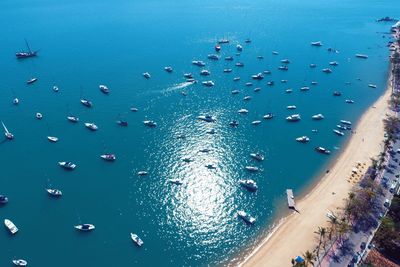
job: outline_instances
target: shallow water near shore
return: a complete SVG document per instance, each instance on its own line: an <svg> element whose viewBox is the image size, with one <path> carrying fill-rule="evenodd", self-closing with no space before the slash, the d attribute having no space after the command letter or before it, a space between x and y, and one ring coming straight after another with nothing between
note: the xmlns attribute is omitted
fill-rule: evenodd
<svg viewBox="0 0 400 267"><path fill-rule="evenodd" d="M0 142L0 193L8 196L11 202L0 208L0 219L9 218L21 229L15 237L0 230L0 266L7 266L14 257L25 258L33 266L64 266L119 266L136 264L140 266L187 266L226 265L242 251L251 248L282 208L286 207L285 188L293 188L295 193L303 192L339 152L349 134L341 138L331 131L341 119L356 121L369 106L381 95L386 85L388 67L387 34L391 24L374 22L379 17L400 15L400 7L396 1L332 1L317 4L313 1L173 1L57 1L37 1L23 2L3 1L0 11L0 32L3 37L0 47L1 88L0 93L0 118L15 135L13 142ZM204 60L216 85L211 88L184 83L183 73L192 72L200 81L199 68L190 64L194 59ZM221 56L234 55L234 62L207 60L206 55L214 52L215 40L227 37L232 43L222 46ZM38 58L17 61L13 54L24 47L24 38L28 39L32 49L40 49ZM237 181L242 178L252 178L259 184L259 190L253 194L241 188ZM254 226L248 226L236 218L236 212L241 209L248 211L258 219ZM271 70L272 74L248 87L243 84L250 81L250 76L264 70ZM78 233L72 227L79 223L94 223L97 229L90 233ZM51 185L64 191L61 199L50 199L43 188ZM57 166L57 161L71 160L78 165L76 170L67 173ZM131 231L137 233L146 242L142 248L136 248L128 236ZM212 124L197 121L196 116L207 113L216 117L217 122ZM250 124L269 112L274 113L276 117L255 127ZM106 152L116 153L117 160L112 163L101 161L99 155ZM249 153L261 151L267 158L261 163L250 160ZM300 113L303 119L297 123L287 123L284 118L292 113ZM290 58L289 72L276 70L283 58ZM316 153L313 148L320 145L334 151L328 156ZM94 122L100 127L96 133L84 129L83 122ZM340 64L328 75L321 72L332 60ZM82 96L94 102L93 108L87 109L78 102ZM70 112L81 118L79 124L71 124L65 119ZM296 143L294 138L307 134L312 140L307 144ZM263 171L253 174L245 171L245 165L259 166ZM158 125L153 129L142 126L145 119L155 120ZM98 84L106 84L112 91L104 96L98 89ZM46 140L47 134L59 137L59 143L51 143ZM130 124L125 128L116 125L115 121L122 118ZM183 179L184 184L179 186L167 182L173 178ZM322 40L324 47L310 47L310 41ZM24 83L33 76L39 77L38 82L29 86ZM325 120L313 121L311 116L318 113L324 114ZM227 124L234 119L239 121L239 127L233 130ZM368 60L356 59L355 53L369 54ZM240 56L235 56L237 43L244 45ZM140 74L147 70L153 77L146 81ZM169 75L162 69L170 64L175 71ZM34 119L35 112L42 112L44 117L41 121ZM286 110L286 105L297 105L297 110L293 112ZM236 112L243 107L250 113L242 116ZM150 175L141 177L135 174L146 169ZM341 97L332 97L334 89L343 92ZM11 105L14 97L20 98L20 106ZM216 164L217 170L206 169L206 164ZM245 63L244 69L233 66L238 61ZM61 91L55 94L51 88L56 83ZM341 53L329 53L327 47L338 49ZM301 86L311 86L308 92L300 92ZM216 135L205 134L210 128L215 128ZM234 72L227 74L222 72L224 68L232 68ZM239 95L230 95L233 89L241 90ZM135 113L128 110L132 105L140 110ZM253 96L249 102L243 101L245 95ZM346 104L344 99L354 99L354 104ZM377 84L377 89L368 88L369 83ZM293 94L284 93L287 88L293 88ZM240 82L232 82L237 75L242 78ZM270 80L276 81L274 86L265 85ZM262 87L259 93L252 92L255 87ZM309 68L310 63L318 64L314 70ZM189 156L193 161L189 163L182 161ZM253 40L250 44L243 43L246 38ZM210 153L198 152L209 147ZM310 85L311 81L318 81L318 86ZM286 85L279 82L283 79L289 80Z"/></svg>

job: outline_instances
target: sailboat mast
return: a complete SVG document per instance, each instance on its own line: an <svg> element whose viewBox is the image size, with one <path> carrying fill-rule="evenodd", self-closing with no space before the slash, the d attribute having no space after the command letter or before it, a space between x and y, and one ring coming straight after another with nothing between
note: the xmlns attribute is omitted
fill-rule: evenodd
<svg viewBox="0 0 400 267"><path fill-rule="evenodd" d="M4 123L2 122L1 122L4 129L7 134L9 134L9 132Z"/></svg>
<svg viewBox="0 0 400 267"><path fill-rule="evenodd" d="M26 39L24 39L29 52L29 53L33 53L32 52L28 43Z"/></svg>

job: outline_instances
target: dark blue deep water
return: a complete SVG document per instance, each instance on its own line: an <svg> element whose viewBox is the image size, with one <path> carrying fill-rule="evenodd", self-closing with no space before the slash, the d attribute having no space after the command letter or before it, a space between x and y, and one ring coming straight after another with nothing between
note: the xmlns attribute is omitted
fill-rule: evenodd
<svg viewBox="0 0 400 267"><path fill-rule="evenodd" d="M197 1L152 1L136 0L96 1L2 0L0 6L0 118L15 136L14 141L0 141L0 194L8 195L10 202L0 208L0 219L9 218L20 228L20 233L11 237L4 228L0 233L0 266L9 266L14 257L27 259L30 266L188 266L225 265L252 247L265 232L285 205L285 188L293 188L296 194L303 192L338 154L348 137L335 136L332 130L340 119L355 121L382 94L386 83L388 68L387 33L391 24L374 22L377 17L400 15L398 0L313 1L309 0ZM200 82L199 68L190 64L195 59L204 60L215 84L212 88L184 83L183 73L192 72ZM207 54L213 53L216 40L228 37L230 45L222 45L221 56L234 55L234 62L207 60ZM17 61L13 53L25 48L24 37L33 48L40 49L38 58ZM258 219L254 227L247 226L234 215L241 209L248 211ZM253 178L260 186L256 193L249 192L238 186L238 179ZM89 234L74 231L73 225L86 222L95 224L97 229ZM273 72L261 81L253 81L253 87L245 87L251 75L266 70ZM79 166L69 173L57 167L57 161L71 160ZM61 199L50 199L44 189L49 186L59 188L64 192ZM139 233L145 243L141 249L130 240L129 232ZM98 156L106 152L116 153L117 160L112 163L102 161ZM267 158L261 163L254 162L248 154L260 150ZM207 113L216 117L216 123L199 122L195 117ZM319 155L313 148L319 144L334 151L330 156ZM273 111L275 118L255 126L250 123ZM297 123L287 123L284 117L299 112L303 119ZM331 60L339 62L330 75L321 72ZM284 58L290 59L289 69L286 73L276 69ZM300 135L310 135L311 143L299 144L293 140ZM92 133L83 126L83 122L95 122L100 128ZM245 171L245 165L259 166L263 172L252 174ZM94 104L90 110L79 103L81 97L89 98ZM81 121L74 125L65 119L68 114L79 116ZM142 124L145 119L157 121L157 127L150 129ZM112 91L104 96L97 87L105 83ZM129 127L120 127L114 122L121 118L128 121ZM324 113L324 121L312 121L311 115ZM321 48L310 47L310 42L320 40L325 44ZM50 143L46 138L49 134L59 137L59 143ZM239 127L233 130L228 124L233 119L240 121ZM368 60L355 59L355 53L369 54ZM167 182L174 177L184 181L180 186ZM250 110L246 116L236 113L241 107ZM35 84L25 85L30 77L40 78ZM243 44L243 52L237 56L235 45ZM148 170L149 176L136 176L139 170ZM151 72L151 79L145 80L141 74L146 71ZM296 112L287 111L286 105L297 105ZM166 73L163 68L169 65L175 69L173 73ZM332 97L334 89L343 92L341 97ZM215 164L218 169L208 170L205 164ZM57 94L51 90L55 83L61 89ZM35 119L35 112L43 113L43 120ZM329 53L327 47L338 49L341 53ZM18 106L11 104L14 97L21 99ZM205 132L212 127L217 131L213 136ZM308 92L300 92L300 87L311 86ZM233 68L233 73L223 73L223 68ZM354 99L354 105L345 104L345 99ZM246 65L242 68L233 66L239 61ZM240 95L231 95L232 89L240 90ZM245 95L253 96L249 102L243 101ZM129 110L133 105L140 110L136 113ZM377 84L377 89L368 88L369 83ZM209 153L198 152L204 148L212 149ZM235 76L241 76L241 82L232 81ZM293 88L293 94L284 93L287 88ZM308 68L310 63L318 64L315 69ZM275 81L275 86L267 86L267 81ZM262 87L259 93L252 92L255 87ZM194 160L188 163L183 161L186 156ZM244 42L248 37L253 41L249 45ZM310 86L311 81L317 81L318 85Z"/></svg>

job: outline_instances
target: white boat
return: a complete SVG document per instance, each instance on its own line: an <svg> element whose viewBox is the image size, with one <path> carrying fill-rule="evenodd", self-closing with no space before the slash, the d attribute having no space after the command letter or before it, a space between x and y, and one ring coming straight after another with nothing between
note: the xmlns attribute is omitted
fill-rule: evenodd
<svg viewBox="0 0 400 267"><path fill-rule="evenodd" d="M238 62L234 64L236 65L234 66L240 67L244 67L244 63L240 62Z"/></svg>
<svg viewBox="0 0 400 267"><path fill-rule="evenodd" d="M75 225L74 228L80 231L90 231L95 229L95 226L92 224L82 224L78 225Z"/></svg>
<svg viewBox="0 0 400 267"><path fill-rule="evenodd" d="M236 95L234 94L239 94L240 91L238 90L233 90L232 89L231 94Z"/></svg>
<svg viewBox="0 0 400 267"><path fill-rule="evenodd" d="M81 99L80 101L82 105L86 106L87 107L92 107L92 102L86 99Z"/></svg>
<svg viewBox="0 0 400 267"><path fill-rule="evenodd" d="M259 160L257 161L262 161L264 160L264 156L262 154L258 153L251 153L250 156L254 159Z"/></svg>
<svg viewBox="0 0 400 267"><path fill-rule="evenodd" d="M306 86L302 87L301 86L300 91L306 91L310 90L310 87Z"/></svg>
<svg viewBox="0 0 400 267"><path fill-rule="evenodd" d="M246 166L245 168L246 170L251 172L255 172L259 171L259 168L254 166Z"/></svg>
<svg viewBox="0 0 400 267"><path fill-rule="evenodd" d="M319 83L315 81L313 81L312 80L311 85L317 85Z"/></svg>
<svg viewBox="0 0 400 267"><path fill-rule="evenodd" d="M59 90L58 86L54 85L52 89L53 89L54 92L58 92Z"/></svg>
<svg viewBox="0 0 400 267"><path fill-rule="evenodd" d="M264 77L262 73L259 73L255 75L252 75L252 79L257 80L262 80Z"/></svg>
<svg viewBox="0 0 400 267"><path fill-rule="evenodd" d="M228 124L233 127L236 127L240 124L235 120L232 121Z"/></svg>
<svg viewBox="0 0 400 267"><path fill-rule="evenodd" d="M251 124L253 125L257 125L261 124L261 121L259 120L254 120L256 121L252 121Z"/></svg>
<svg viewBox="0 0 400 267"><path fill-rule="evenodd" d="M199 152L203 153L207 153L211 151L211 149L205 148L204 149L200 149Z"/></svg>
<svg viewBox="0 0 400 267"><path fill-rule="evenodd" d="M48 189L44 189L48 192L49 195L56 197L60 197L62 196L62 192L60 190L52 188L46 188Z"/></svg>
<svg viewBox="0 0 400 267"><path fill-rule="evenodd" d="M297 107L294 105L290 105L286 107L287 109L292 110L296 109Z"/></svg>
<svg viewBox="0 0 400 267"><path fill-rule="evenodd" d="M233 70L230 68L226 68L222 71L225 73L231 73Z"/></svg>
<svg viewBox="0 0 400 267"><path fill-rule="evenodd" d="M237 51L241 52L243 49L243 48L239 43L236 47Z"/></svg>
<svg viewBox="0 0 400 267"><path fill-rule="evenodd" d="M330 64L328 65L333 66L337 66L340 64L338 62L334 61L328 63Z"/></svg>
<svg viewBox="0 0 400 267"><path fill-rule="evenodd" d="M315 114L317 115L313 115L312 118L314 120L320 120L324 119L324 116L321 114Z"/></svg>
<svg viewBox="0 0 400 267"><path fill-rule="evenodd" d="M299 114L294 114L292 115L291 115L287 117L286 118L287 121L294 122L301 120L301 118Z"/></svg>
<svg viewBox="0 0 400 267"><path fill-rule="evenodd" d="M271 113L267 113L267 114L263 116L263 119L271 119L275 116Z"/></svg>
<svg viewBox="0 0 400 267"><path fill-rule="evenodd" d="M211 80L207 81L203 81L202 83L204 86L211 87L215 85L216 84L212 81Z"/></svg>
<svg viewBox="0 0 400 267"><path fill-rule="evenodd" d="M192 60L192 64L198 66L202 67L206 65L203 61L194 60L193 62Z"/></svg>
<svg viewBox="0 0 400 267"><path fill-rule="evenodd" d="M47 139L51 142L57 142L58 140L58 138L53 136L47 136Z"/></svg>
<svg viewBox="0 0 400 267"><path fill-rule="evenodd" d="M41 118L42 120L43 116L42 114L38 112L38 113L35 114L35 117L40 120Z"/></svg>
<svg viewBox="0 0 400 267"><path fill-rule="evenodd" d="M184 182L180 179L169 179L168 182L178 185L182 185L183 183Z"/></svg>
<svg viewBox="0 0 400 267"><path fill-rule="evenodd" d="M325 68L321 70L323 71L321 72L328 73L332 73L332 70L329 68Z"/></svg>
<svg viewBox="0 0 400 267"><path fill-rule="evenodd" d="M144 176L148 174L148 172L146 171L139 171L137 174L137 175L142 176Z"/></svg>
<svg viewBox="0 0 400 267"><path fill-rule="evenodd" d="M373 84L368 84L368 87L376 89L374 88L377 88L377 85Z"/></svg>
<svg viewBox="0 0 400 267"><path fill-rule="evenodd" d="M150 79L151 77L150 73L146 72L142 73L143 77L147 79Z"/></svg>
<svg viewBox="0 0 400 267"><path fill-rule="evenodd" d="M104 94L108 94L109 92L109 88L105 85L99 85L99 87L100 91L104 93Z"/></svg>
<svg viewBox="0 0 400 267"><path fill-rule="evenodd" d="M11 220L7 219L5 219L4 222L5 225L10 232L12 234L16 234L18 232L18 228L16 226Z"/></svg>
<svg viewBox="0 0 400 267"><path fill-rule="evenodd" d="M240 77L235 77L234 76L233 81L239 81L240 79Z"/></svg>
<svg viewBox="0 0 400 267"><path fill-rule="evenodd" d="M245 211L242 210L237 212L238 217L239 217L245 221L246 223L253 224L255 223L256 219L245 212Z"/></svg>
<svg viewBox="0 0 400 267"><path fill-rule="evenodd" d="M79 118L74 116L67 116L67 119L70 121L75 123L79 121Z"/></svg>
<svg viewBox="0 0 400 267"><path fill-rule="evenodd" d="M338 130L334 129L333 132L338 135L340 136L344 136L344 132L342 132Z"/></svg>
<svg viewBox="0 0 400 267"><path fill-rule="evenodd" d="M216 166L213 164L208 164L205 166L209 169L216 169Z"/></svg>
<svg viewBox="0 0 400 267"><path fill-rule="evenodd" d="M143 245L144 243L137 234L132 233L130 234L131 236L131 240L132 238L133 242L135 242L139 247Z"/></svg>
<svg viewBox="0 0 400 267"><path fill-rule="evenodd" d="M306 143L310 141L310 138L306 136L303 136L296 138L296 141L302 143Z"/></svg>
<svg viewBox="0 0 400 267"><path fill-rule="evenodd" d="M84 123L85 127L86 127L91 130L94 131L98 130L98 126L93 123Z"/></svg>
<svg viewBox="0 0 400 267"><path fill-rule="evenodd" d="M215 134L216 132L216 130L212 128L212 129L207 130L206 133L209 134Z"/></svg>
<svg viewBox="0 0 400 267"><path fill-rule="evenodd" d="M260 87L254 88L253 92L254 91L255 92L258 92L262 89Z"/></svg>
<svg viewBox="0 0 400 267"><path fill-rule="evenodd" d="M246 96L242 99L245 101L247 101L251 100L252 97L250 96Z"/></svg>
<svg viewBox="0 0 400 267"><path fill-rule="evenodd" d="M276 51L272 51L273 56L274 55L278 55L280 53Z"/></svg>
<svg viewBox="0 0 400 267"><path fill-rule="evenodd" d="M201 115L197 117L198 119L206 122L215 122L216 120L215 118L210 115L206 114L207 115Z"/></svg>
<svg viewBox="0 0 400 267"><path fill-rule="evenodd" d="M156 122L155 122L151 120L147 120L143 121L144 125L148 126L149 127L153 127L157 126Z"/></svg>
<svg viewBox="0 0 400 267"><path fill-rule="evenodd" d="M288 93L292 93L293 89L286 89L285 92Z"/></svg>
<svg viewBox="0 0 400 267"><path fill-rule="evenodd" d="M258 188L258 187L255 181L250 179L241 179L240 181L239 179L239 184L248 189L252 191L256 191Z"/></svg>
<svg viewBox="0 0 400 267"><path fill-rule="evenodd" d="M14 137L14 135L8 131L8 130L3 122L1 122L4 129L4 133L5 137L9 140L12 140Z"/></svg>
<svg viewBox="0 0 400 267"><path fill-rule="evenodd" d="M8 197L4 196L5 195L0 195L0 205L2 205L8 203Z"/></svg>
<svg viewBox="0 0 400 267"><path fill-rule="evenodd" d="M249 87L253 85L251 82L247 82L248 83L244 83L246 84L244 85Z"/></svg>
<svg viewBox="0 0 400 267"><path fill-rule="evenodd" d="M287 83L287 80L283 79L282 81L281 79L281 83Z"/></svg>
<svg viewBox="0 0 400 267"><path fill-rule="evenodd" d="M130 110L133 112L137 112L138 110L139 109L135 107L131 107Z"/></svg>
<svg viewBox="0 0 400 267"><path fill-rule="evenodd" d="M352 100L346 99L345 102L350 104L354 103L354 100Z"/></svg>
<svg viewBox="0 0 400 267"><path fill-rule="evenodd" d="M59 166L65 169L71 170L75 169L77 165L71 162L58 162Z"/></svg>
<svg viewBox="0 0 400 267"><path fill-rule="evenodd" d="M243 114L247 114L249 111L246 109L241 109L237 111L239 112L237 113Z"/></svg>
<svg viewBox="0 0 400 267"><path fill-rule="evenodd" d="M18 98L14 98L13 100L13 104L16 105L20 104L19 103L19 99Z"/></svg>
<svg viewBox="0 0 400 267"><path fill-rule="evenodd" d="M219 56L215 54L208 54L207 57L208 59L215 60L219 60Z"/></svg>
<svg viewBox="0 0 400 267"><path fill-rule="evenodd" d="M106 161L114 161L116 160L116 156L113 154L104 154L100 155L100 158Z"/></svg>
<svg viewBox="0 0 400 267"><path fill-rule="evenodd" d="M22 259L15 259L11 261L13 262L12 263L16 266L27 266L27 264L28 264L26 260Z"/></svg>
<svg viewBox="0 0 400 267"><path fill-rule="evenodd" d="M32 84L38 80L37 78L32 78L26 81L28 82L25 83L29 84Z"/></svg>
<svg viewBox="0 0 400 267"><path fill-rule="evenodd" d="M313 41L315 42L311 42L312 47L313 46L317 46L318 47L322 46L322 42L320 41Z"/></svg>
<svg viewBox="0 0 400 267"><path fill-rule="evenodd" d="M200 75L204 76L208 76L212 73L210 71L206 70L201 70L200 73Z"/></svg>
<svg viewBox="0 0 400 267"><path fill-rule="evenodd" d="M321 146L317 147L316 146L315 150L320 153L325 154L330 154L331 152L325 148L323 147L319 147Z"/></svg>
<svg viewBox="0 0 400 267"><path fill-rule="evenodd" d="M169 73L173 72L173 68L170 66L166 66L168 67L164 67L164 70Z"/></svg>
<svg viewBox="0 0 400 267"><path fill-rule="evenodd" d="M311 68L315 68L317 65L312 63L308 66Z"/></svg>
<svg viewBox="0 0 400 267"><path fill-rule="evenodd" d="M362 54L356 54L355 56L358 58L367 59L368 57L368 55Z"/></svg>
<svg viewBox="0 0 400 267"><path fill-rule="evenodd" d="M341 123L346 125L350 125L353 124L349 121L344 120L340 120Z"/></svg>
<svg viewBox="0 0 400 267"><path fill-rule="evenodd" d="M232 61L235 59L231 56L228 56L224 58L224 60L228 61Z"/></svg>

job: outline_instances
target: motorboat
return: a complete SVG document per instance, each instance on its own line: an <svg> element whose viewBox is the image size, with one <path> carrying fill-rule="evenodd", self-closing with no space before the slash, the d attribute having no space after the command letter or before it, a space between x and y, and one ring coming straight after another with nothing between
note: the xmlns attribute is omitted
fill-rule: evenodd
<svg viewBox="0 0 400 267"><path fill-rule="evenodd" d="M53 136L47 136L47 139L51 142L57 142L58 140L58 138Z"/></svg>
<svg viewBox="0 0 400 267"><path fill-rule="evenodd" d="M288 70L288 66L284 65L285 66L279 66L278 69L283 71L287 71Z"/></svg>
<svg viewBox="0 0 400 267"><path fill-rule="evenodd" d="M207 153L211 151L211 149L205 148L204 149L200 149L199 152L203 153Z"/></svg>
<svg viewBox="0 0 400 267"><path fill-rule="evenodd" d="M41 118L42 120L43 116L41 113L37 112L35 115L36 118L40 120Z"/></svg>
<svg viewBox="0 0 400 267"><path fill-rule="evenodd" d="M239 81L240 79L240 77L235 77L234 76L233 81Z"/></svg>
<svg viewBox="0 0 400 267"><path fill-rule="evenodd" d="M317 65L313 63L312 63L308 66L311 68L315 68Z"/></svg>
<svg viewBox="0 0 400 267"><path fill-rule="evenodd" d="M341 123L347 125L351 125L353 124L349 121L344 120L340 120Z"/></svg>
<svg viewBox="0 0 400 267"><path fill-rule="evenodd" d="M300 88L300 91L306 91L310 90L310 87L306 86L304 86Z"/></svg>
<svg viewBox="0 0 400 267"><path fill-rule="evenodd" d="M19 103L19 99L18 98L14 98L13 100L13 104L16 105L20 104Z"/></svg>
<svg viewBox="0 0 400 267"><path fill-rule="evenodd" d="M99 88L102 93L107 94L110 92L108 87L105 85L99 85Z"/></svg>
<svg viewBox="0 0 400 267"><path fill-rule="evenodd" d="M4 204L8 203L8 198L6 196L2 195L0 195L0 204Z"/></svg>
<svg viewBox="0 0 400 267"><path fill-rule="evenodd" d="M173 72L173 68L169 66L165 67L164 66L164 70L169 73Z"/></svg>
<svg viewBox="0 0 400 267"><path fill-rule="evenodd" d="M184 78L191 79L189 78L193 78L193 77L192 73L186 73L182 76L184 76Z"/></svg>
<svg viewBox="0 0 400 267"><path fill-rule="evenodd" d="M232 71L232 69L230 68L225 68L223 71L223 73L231 73Z"/></svg>
<svg viewBox="0 0 400 267"><path fill-rule="evenodd" d="M368 87L376 89L374 88L377 88L377 85L373 84L368 84Z"/></svg>
<svg viewBox="0 0 400 267"><path fill-rule="evenodd" d="M293 91L293 89L286 89L285 92L288 93L292 93Z"/></svg>
<svg viewBox="0 0 400 267"><path fill-rule="evenodd" d="M356 54L355 57L358 58L367 59L368 57L368 55L362 54Z"/></svg>
<svg viewBox="0 0 400 267"><path fill-rule="evenodd" d="M267 113L267 114L263 116L263 119L271 119L275 116L271 113Z"/></svg>
<svg viewBox="0 0 400 267"><path fill-rule="evenodd" d="M215 51L218 52L221 50L221 46L217 43L215 46Z"/></svg>
<svg viewBox="0 0 400 267"><path fill-rule="evenodd" d="M181 161L187 162L185 163L189 163L193 161L193 159L189 157L185 157L181 159L183 160Z"/></svg>
<svg viewBox="0 0 400 267"><path fill-rule="evenodd" d="M74 228L80 231L91 231L95 229L95 226L92 224L81 224L79 225L75 225Z"/></svg>
<svg viewBox="0 0 400 267"><path fill-rule="evenodd" d="M155 122L151 120L146 120L142 122L144 123L144 125L151 127L156 127L157 126L156 122Z"/></svg>
<svg viewBox="0 0 400 267"><path fill-rule="evenodd" d="M323 71L321 72L328 73L332 73L332 70L329 68L325 68L321 70Z"/></svg>
<svg viewBox="0 0 400 267"><path fill-rule="evenodd" d="M255 92L258 92L262 89L260 87L254 88L253 92L254 91Z"/></svg>
<svg viewBox="0 0 400 267"><path fill-rule="evenodd" d="M206 70L201 70L200 73L200 75L205 76L207 76L211 74L210 71Z"/></svg>
<svg viewBox="0 0 400 267"><path fill-rule="evenodd" d="M220 39L219 41L218 39L218 44L228 44L229 42L229 40L227 39Z"/></svg>
<svg viewBox="0 0 400 267"><path fill-rule="evenodd" d="M341 96L341 92L339 91L334 91L333 94L333 96Z"/></svg>
<svg viewBox="0 0 400 267"><path fill-rule="evenodd" d="M269 75L267 74L271 74L271 71L269 70L264 70L263 73Z"/></svg>
<svg viewBox="0 0 400 267"><path fill-rule="evenodd" d="M294 114L292 115L291 115L287 117L286 118L287 121L292 122L296 122L300 120L301 120L301 118L299 114Z"/></svg>
<svg viewBox="0 0 400 267"><path fill-rule="evenodd" d="M1 122L4 129L4 134L6 138L6 139L11 140L15 137L14 136L11 132L10 133L3 122Z"/></svg>
<svg viewBox="0 0 400 267"><path fill-rule="evenodd" d="M32 78L26 81L28 82L25 83L29 84L32 84L38 80L38 78Z"/></svg>
<svg viewBox="0 0 400 267"><path fill-rule="evenodd" d="M250 224L254 224L256 220L256 219L245 212L246 211L241 210L237 212L238 217L239 217L247 223Z"/></svg>
<svg viewBox="0 0 400 267"><path fill-rule="evenodd" d="M67 116L67 118L70 122L74 122L75 123L79 121L79 118L75 116Z"/></svg>
<svg viewBox="0 0 400 267"><path fill-rule="evenodd" d="M106 161L115 161L116 159L116 158L115 154L104 154L100 155L100 158Z"/></svg>
<svg viewBox="0 0 400 267"><path fill-rule="evenodd" d="M287 109L292 110L296 109L297 107L294 105L290 105L286 107Z"/></svg>
<svg viewBox="0 0 400 267"><path fill-rule="evenodd" d="M14 259L13 261L12 259L12 263L16 266L27 266L28 264L28 262L26 260L22 259Z"/></svg>
<svg viewBox="0 0 400 267"><path fill-rule="evenodd" d="M138 110L139 109L135 107L131 107L130 110L133 112L137 112Z"/></svg>
<svg viewBox="0 0 400 267"><path fill-rule="evenodd" d="M319 147L321 146L317 147L316 146L315 150L320 153L325 154L330 154L331 152L325 148L323 147Z"/></svg>
<svg viewBox="0 0 400 267"><path fill-rule="evenodd" d="M311 85L317 85L319 83L315 81L313 81L312 80Z"/></svg>
<svg viewBox="0 0 400 267"><path fill-rule="evenodd" d="M93 123L84 123L85 127L86 127L91 130L94 131L98 130L98 126Z"/></svg>
<svg viewBox="0 0 400 267"><path fill-rule="evenodd" d="M53 92L54 91L55 92L59 92L59 87L55 85L52 87Z"/></svg>
<svg viewBox="0 0 400 267"><path fill-rule="evenodd" d="M72 170L76 168L77 165L71 162L58 162L59 166L63 168L68 170Z"/></svg>
<svg viewBox="0 0 400 267"><path fill-rule="evenodd" d="M206 65L203 61L194 60L193 62L192 60L192 64L197 66L202 67Z"/></svg>
<svg viewBox="0 0 400 267"><path fill-rule="evenodd" d="M340 64L336 61L331 61L333 62L329 62L329 65L332 66L337 66Z"/></svg>
<svg viewBox="0 0 400 267"><path fill-rule="evenodd" d="M142 74L144 78L148 79L152 78L151 77L150 73L146 72L145 72Z"/></svg>
<svg viewBox="0 0 400 267"><path fill-rule="evenodd" d="M336 127L342 130L347 130L347 126L344 126L339 124L337 125L336 126Z"/></svg>
<svg viewBox="0 0 400 267"><path fill-rule="evenodd" d="M232 127L236 127L240 124L235 120L232 121L228 124Z"/></svg>
<svg viewBox="0 0 400 267"><path fill-rule="evenodd" d="M253 125L257 125L261 124L261 121L259 120L254 120L256 121L252 121L251 124Z"/></svg>
<svg viewBox="0 0 400 267"><path fill-rule="evenodd" d="M243 114L247 114L249 111L246 109L241 109L237 111L239 112L237 113Z"/></svg>
<svg viewBox="0 0 400 267"><path fill-rule="evenodd" d="M321 41L314 41L316 42L311 42L311 45L314 46L319 47L323 45Z"/></svg>
<svg viewBox="0 0 400 267"><path fill-rule="evenodd" d="M206 122L214 122L217 120L212 116L207 114L205 115L201 115L197 117L198 119Z"/></svg>
<svg viewBox="0 0 400 267"><path fill-rule="evenodd" d="M131 234L131 238L133 241L134 242L138 245L136 246L140 246L139 247L143 245L144 243L137 234L131 233L130 236Z"/></svg>
<svg viewBox="0 0 400 267"><path fill-rule="evenodd" d="M280 83L282 83L286 84L287 82L288 81L284 79L280 81L282 82Z"/></svg>
<svg viewBox="0 0 400 267"><path fill-rule="evenodd" d="M231 56L228 56L224 58L226 61L232 61L235 59Z"/></svg>
<svg viewBox="0 0 400 267"><path fill-rule="evenodd" d="M216 132L216 130L212 128L212 129L207 130L206 133L209 134L215 134Z"/></svg>
<svg viewBox="0 0 400 267"><path fill-rule="evenodd" d="M267 84L269 86L273 86L274 85L274 81L268 81Z"/></svg>
<svg viewBox="0 0 400 267"><path fill-rule="evenodd" d="M336 129L334 129L333 132L338 135L340 136L344 136L344 132L342 132Z"/></svg>
<svg viewBox="0 0 400 267"><path fill-rule="evenodd" d="M246 96L242 99L245 101L247 101L251 100L251 96Z"/></svg>
<svg viewBox="0 0 400 267"><path fill-rule="evenodd" d="M121 126L125 126L124 127L128 126L128 122L125 120L119 119L121 120L117 120L116 123Z"/></svg>
<svg viewBox="0 0 400 267"><path fill-rule="evenodd" d="M283 59L282 58L281 63L285 64L289 64L290 62L290 60L288 59Z"/></svg>
<svg viewBox="0 0 400 267"><path fill-rule="evenodd" d="M210 81L203 81L202 83L204 86L211 87L215 85L213 81L209 80Z"/></svg>
<svg viewBox="0 0 400 267"><path fill-rule="evenodd" d="M255 181L251 179L241 179L240 181L239 179L239 184L244 187L251 191L255 191L259 188L258 187Z"/></svg>
<svg viewBox="0 0 400 267"><path fill-rule="evenodd" d="M317 115L313 115L312 118L314 120L320 120L324 119L324 116L321 114L315 114Z"/></svg>
<svg viewBox="0 0 400 267"><path fill-rule="evenodd" d="M60 197L62 196L62 192L60 190L52 188L47 188L45 189L50 196L56 197Z"/></svg>
<svg viewBox="0 0 400 267"><path fill-rule="evenodd" d="M236 95L234 94L239 94L240 91L238 90L233 90L232 89L231 94Z"/></svg>
<svg viewBox="0 0 400 267"><path fill-rule="evenodd" d="M180 179L170 179L167 181L173 184L180 185L184 184L182 183L184 182Z"/></svg>
<svg viewBox="0 0 400 267"><path fill-rule="evenodd" d="M355 103L354 102L354 100L352 100L346 99L345 102L351 104Z"/></svg>
<svg viewBox="0 0 400 267"><path fill-rule="evenodd" d="M211 169L216 169L216 166L213 164L208 164L207 163L206 168Z"/></svg>
<svg viewBox="0 0 400 267"><path fill-rule="evenodd" d="M136 174L138 175L141 176L145 176L149 173L146 171L140 171Z"/></svg>
<svg viewBox="0 0 400 267"><path fill-rule="evenodd" d="M262 80L264 77L262 73L259 73L255 75L250 76L253 78L251 79L258 80Z"/></svg>
<svg viewBox="0 0 400 267"><path fill-rule="evenodd" d="M262 154L258 153L252 153L251 152L250 157L258 161L262 161L264 160L264 156Z"/></svg>
<svg viewBox="0 0 400 267"><path fill-rule="evenodd" d="M249 87L253 85L251 82L247 82L246 84L245 82L245 86Z"/></svg>
<svg viewBox="0 0 400 267"><path fill-rule="evenodd" d="M243 49L243 48L239 43L236 47L237 51L241 52Z"/></svg>
<svg viewBox="0 0 400 267"><path fill-rule="evenodd" d="M273 56L274 55L278 55L280 53L276 51L272 51Z"/></svg>
<svg viewBox="0 0 400 267"><path fill-rule="evenodd" d="M38 52L39 51L33 51L31 50L29 45L26 39L25 41L28 51L22 51L18 52L15 54L18 60L19 59L23 59L27 58L36 57Z"/></svg>
<svg viewBox="0 0 400 267"><path fill-rule="evenodd" d="M296 138L296 141L302 143L306 143L310 141L310 138L307 136L303 136Z"/></svg>
<svg viewBox="0 0 400 267"><path fill-rule="evenodd" d="M240 67L244 67L244 63L240 62L238 62L234 64L236 65L234 66Z"/></svg>
<svg viewBox="0 0 400 267"><path fill-rule="evenodd" d="M4 223L6 227L10 232L11 234L15 234L17 233L19 229L16 226L11 220L7 219L6 220L5 218Z"/></svg>
<svg viewBox="0 0 400 267"><path fill-rule="evenodd" d="M246 166L245 169L250 172L258 172L259 170L259 168L255 166Z"/></svg>
<svg viewBox="0 0 400 267"><path fill-rule="evenodd" d="M247 38L245 41L245 43L248 43L246 44L251 43L251 39Z"/></svg>
<svg viewBox="0 0 400 267"><path fill-rule="evenodd" d="M206 57L209 59L214 60L219 60L219 56L214 54L210 54Z"/></svg>
<svg viewBox="0 0 400 267"><path fill-rule="evenodd" d="M83 105L90 108L91 106L92 108L92 102L86 99L81 99L80 101L82 105Z"/></svg>
<svg viewBox="0 0 400 267"><path fill-rule="evenodd" d="M264 56L260 55L259 56L258 54L257 59L264 59Z"/></svg>

